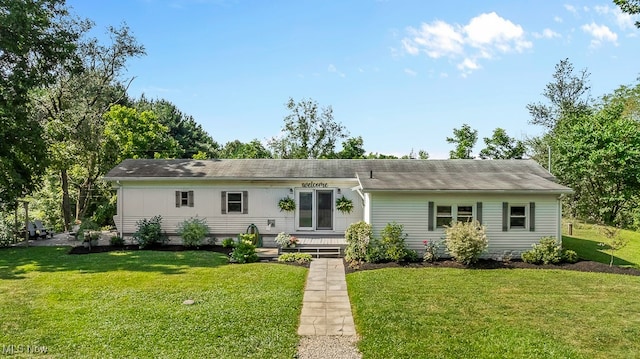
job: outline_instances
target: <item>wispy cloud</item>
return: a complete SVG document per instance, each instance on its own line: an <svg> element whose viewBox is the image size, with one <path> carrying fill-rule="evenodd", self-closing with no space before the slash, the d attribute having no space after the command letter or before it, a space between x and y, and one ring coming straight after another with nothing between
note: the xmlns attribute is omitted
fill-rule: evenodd
<svg viewBox="0 0 640 359"><path fill-rule="evenodd" d="M407 31L408 36L401 40L404 52L414 56L423 53L431 58L438 59L444 57L460 61L457 66L461 73L465 76L476 70L481 68L479 61L495 58L497 54L520 53L534 45L527 40L524 31L521 26L499 16L494 12L481 14L471 19L467 25L452 24L439 20L428 23L423 23L419 28L409 27Z"/></svg>
<svg viewBox="0 0 640 359"><path fill-rule="evenodd" d="M611 7L607 5L602 6L595 6L594 8L597 13L606 16L604 17L612 18L618 27L623 30L635 29L634 22L640 18L640 17L636 15L632 16L631 14L624 13L617 7Z"/></svg>
<svg viewBox="0 0 640 359"><path fill-rule="evenodd" d="M592 37L591 44L591 48L599 47L604 42L610 42L617 46L617 34L612 31L605 25L600 25L593 23L582 25L581 29Z"/></svg>
<svg viewBox="0 0 640 359"><path fill-rule="evenodd" d="M337 69L333 64L329 64L327 71L331 73L334 73L341 77L345 77L347 76L343 73L337 70Z"/></svg>
<svg viewBox="0 0 640 359"><path fill-rule="evenodd" d="M564 8L568 11L575 14L577 13L577 8L575 6L568 4L564 4Z"/></svg>
<svg viewBox="0 0 640 359"><path fill-rule="evenodd" d="M411 69L407 68L405 68L404 71L407 75L412 76L416 76L417 74L417 72Z"/></svg>
<svg viewBox="0 0 640 359"><path fill-rule="evenodd" d="M536 38L543 38L550 39L563 37L560 34L548 28L545 28L541 33L535 32L531 34Z"/></svg>

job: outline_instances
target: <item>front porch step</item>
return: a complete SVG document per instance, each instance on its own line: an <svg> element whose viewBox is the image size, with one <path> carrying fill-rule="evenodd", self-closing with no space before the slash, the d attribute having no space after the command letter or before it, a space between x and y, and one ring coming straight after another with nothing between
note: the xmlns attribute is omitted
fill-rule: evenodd
<svg viewBox="0 0 640 359"><path fill-rule="evenodd" d="M326 257L335 257L339 258L343 257L344 250L343 252L344 247L342 246L320 245L322 246L312 245L300 244L295 247L283 248L279 249L281 253L305 253L315 257L315 258Z"/></svg>

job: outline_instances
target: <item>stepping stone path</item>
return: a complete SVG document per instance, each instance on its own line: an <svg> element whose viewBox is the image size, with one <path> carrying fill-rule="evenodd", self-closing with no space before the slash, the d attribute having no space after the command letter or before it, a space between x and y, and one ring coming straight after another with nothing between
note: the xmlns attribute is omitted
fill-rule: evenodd
<svg viewBox="0 0 640 359"><path fill-rule="evenodd" d="M302 336L355 336L356 334L346 283L343 259L339 258L321 258L312 260L309 270L303 300L303 304L298 334Z"/></svg>

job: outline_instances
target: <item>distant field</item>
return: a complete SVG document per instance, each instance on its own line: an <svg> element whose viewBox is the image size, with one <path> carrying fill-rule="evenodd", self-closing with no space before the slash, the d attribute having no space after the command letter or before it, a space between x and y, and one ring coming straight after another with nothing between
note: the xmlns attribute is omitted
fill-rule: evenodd
<svg viewBox="0 0 640 359"><path fill-rule="evenodd" d="M566 222L563 226L563 248L575 250L581 258L605 263L609 264L610 258L610 252L597 244L602 243L609 243L609 239L607 238L599 231L598 226L577 222L573 222L573 235L568 235ZM628 244L622 249L614 253L614 264L622 266L640 268L640 233L626 230L620 230L620 236L629 240Z"/></svg>

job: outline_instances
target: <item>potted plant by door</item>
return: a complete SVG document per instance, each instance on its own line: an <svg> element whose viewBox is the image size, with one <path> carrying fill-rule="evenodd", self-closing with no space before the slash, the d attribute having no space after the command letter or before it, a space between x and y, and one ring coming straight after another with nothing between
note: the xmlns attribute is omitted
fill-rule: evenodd
<svg viewBox="0 0 640 359"><path fill-rule="evenodd" d="M353 210L353 201L347 198L343 195L343 196L336 199L336 209L343 213L348 214Z"/></svg>
<svg viewBox="0 0 640 359"><path fill-rule="evenodd" d="M294 199L293 199L289 197L285 197L285 198L280 199L278 203L278 207L280 208L280 211L291 212L295 210L296 206Z"/></svg>

